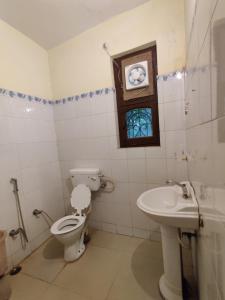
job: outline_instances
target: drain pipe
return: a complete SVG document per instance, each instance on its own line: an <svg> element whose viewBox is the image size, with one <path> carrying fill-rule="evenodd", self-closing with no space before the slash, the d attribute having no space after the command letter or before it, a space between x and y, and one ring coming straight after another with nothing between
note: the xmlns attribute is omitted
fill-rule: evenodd
<svg viewBox="0 0 225 300"><path fill-rule="evenodd" d="M183 288L187 287L186 282L184 276L184 264L182 248L185 249L189 249L191 252L192 261L192 265L193 277L195 281L194 292L199 292L197 291L198 281L197 273L196 252L196 245L197 235L197 231L183 231L179 230L179 233L177 237L180 245L181 252L182 270L183 284ZM182 239L184 238L182 237L186 237L188 239L188 243L185 243Z"/></svg>

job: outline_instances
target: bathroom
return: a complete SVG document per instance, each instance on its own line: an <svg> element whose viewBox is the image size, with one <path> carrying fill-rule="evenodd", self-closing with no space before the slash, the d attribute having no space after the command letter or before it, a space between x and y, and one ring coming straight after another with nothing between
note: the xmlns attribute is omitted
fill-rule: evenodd
<svg viewBox="0 0 225 300"><path fill-rule="evenodd" d="M64 299L91 300L153 300L157 299L178 300L186 299L217 300L225 299L225 226L225 107L225 0L133 0L125 1L85 0L47 1L29 0L0 0L0 242L0 300L60 300Z"/></svg>

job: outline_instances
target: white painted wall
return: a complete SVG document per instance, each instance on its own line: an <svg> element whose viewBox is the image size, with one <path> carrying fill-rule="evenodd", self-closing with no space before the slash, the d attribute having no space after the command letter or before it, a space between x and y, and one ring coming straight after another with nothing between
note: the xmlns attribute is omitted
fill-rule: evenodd
<svg viewBox="0 0 225 300"><path fill-rule="evenodd" d="M0 21L0 39L1 43L0 52L0 87L40 97L48 98L52 97L51 85L47 51L42 48L30 39L1 20Z"/></svg>
<svg viewBox="0 0 225 300"><path fill-rule="evenodd" d="M53 92L54 98L59 98L69 96L86 92L104 87L111 87L113 84L112 68L110 58L105 52L102 47L103 43L107 43L110 55L115 55L152 42L156 41L157 45L158 65L159 74L164 74L184 67L185 63L185 44L184 21L184 0L172 0L168 1L162 0L151 0L145 4L126 12L116 16L107 21L102 23L95 27L54 48L49 51L49 59Z"/></svg>

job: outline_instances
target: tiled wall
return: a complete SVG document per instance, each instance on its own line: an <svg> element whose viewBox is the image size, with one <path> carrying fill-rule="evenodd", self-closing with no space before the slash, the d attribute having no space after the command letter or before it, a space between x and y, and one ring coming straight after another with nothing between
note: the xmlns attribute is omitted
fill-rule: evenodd
<svg viewBox="0 0 225 300"><path fill-rule="evenodd" d="M28 98L24 99L22 94L18 96L12 93L8 94L0 94L0 229L4 229L8 231L18 228L18 222L15 198L13 192L13 187L9 182L11 177L18 178L19 193L24 219L29 241L26 250L22 250L19 236L13 241L9 236L7 239L7 247L10 264L18 262L41 244L49 235L49 230L47 225L43 218L36 218L31 214L34 208L46 210L55 220L65 214L64 205L62 199L62 189L60 171L58 160L56 137L54 125L53 110L51 105L40 103L34 101L30 102Z"/></svg>
<svg viewBox="0 0 225 300"><path fill-rule="evenodd" d="M182 160L182 153L185 149L184 103L183 86L183 79L180 73L169 76L159 77L158 82L161 147L155 147L119 149L118 141L117 117L115 95L111 89L98 94L87 94L75 101L70 99L54 106L55 124L58 143L59 156L62 172L64 191L64 198L69 212L70 204L70 194L72 189L69 177L69 169L76 167L99 167L105 175L113 179L115 183L115 189L113 193L98 192L93 195L93 209L90 219L92 225L103 230L142 237L155 239L159 239L159 227L138 209L136 205L136 200L141 193L149 188L164 184L167 179L171 178L179 180L186 179L186 161Z"/></svg>
<svg viewBox="0 0 225 300"><path fill-rule="evenodd" d="M192 13L187 18L186 22L192 26L188 25L187 66L187 76L185 82L185 100L188 111L186 126L188 159L189 157L188 168L189 178L194 185L200 206L200 212L203 218L204 226L199 232L198 245L198 267L200 300L225 299L225 284L224 280L225 270L225 156L225 0L201 0L193 1L186 0L186 6L193 5Z"/></svg>

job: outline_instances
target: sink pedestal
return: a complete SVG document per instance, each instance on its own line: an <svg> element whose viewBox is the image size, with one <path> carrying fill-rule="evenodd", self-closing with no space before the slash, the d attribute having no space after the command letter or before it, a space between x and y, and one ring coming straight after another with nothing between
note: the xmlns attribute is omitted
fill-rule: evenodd
<svg viewBox="0 0 225 300"><path fill-rule="evenodd" d="M181 261L180 248L177 236L178 236L178 229L175 227L161 225L162 243L163 254L164 268L164 273L161 277L159 283L159 287L161 292L163 296L166 300L183 300L182 291L182 284L181 265Z"/></svg>
<svg viewBox="0 0 225 300"><path fill-rule="evenodd" d="M153 220L161 224L162 242L164 266L164 273L159 282L160 291L166 300L183 300L182 289L182 282L181 259L180 247L178 239L178 228L184 228L194 230L199 230L199 212L198 203L196 199L194 190L190 182L183 182L177 185L164 187L160 187L146 191L140 195L137 201L137 206ZM186 187L189 197L184 199L184 192L180 186L181 185Z"/></svg>

